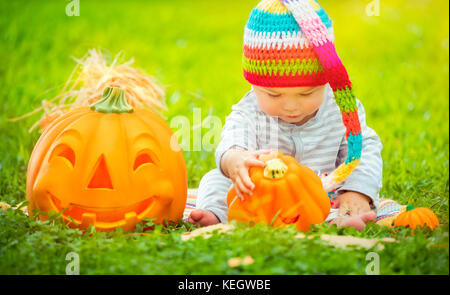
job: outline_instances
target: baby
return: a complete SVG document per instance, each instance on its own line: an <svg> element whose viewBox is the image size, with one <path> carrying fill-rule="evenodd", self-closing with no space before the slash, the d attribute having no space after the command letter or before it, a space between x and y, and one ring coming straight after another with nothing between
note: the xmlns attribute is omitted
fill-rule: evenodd
<svg viewBox="0 0 450 295"><path fill-rule="evenodd" d="M364 107L354 96L348 75L335 50L332 23L328 16L315 0L263 0L252 11L244 32L244 77L253 87L238 104L233 105L231 114L227 117L222 133L222 138L215 152L217 168L210 171L200 180L197 199L197 208L191 212L188 221L201 226L227 222L227 195L232 183L239 198L251 197L254 186L248 174L250 166L265 166L257 155L273 150L279 150L296 158L298 162L320 173L326 190L332 200L332 209L326 221L342 226L351 226L359 230L363 229L366 223L375 220L382 180L381 142L376 133L366 125Z"/></svg>

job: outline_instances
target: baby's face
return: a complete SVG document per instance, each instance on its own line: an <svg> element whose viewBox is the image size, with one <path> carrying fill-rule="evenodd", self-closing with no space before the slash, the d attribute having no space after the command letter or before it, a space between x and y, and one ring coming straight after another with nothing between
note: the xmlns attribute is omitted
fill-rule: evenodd
<svg viewBox="0 0 450 295"><path fill-rule="evenodd" d="M321 86L309 87L305 87L271 88L267 87L253 86L254 92L256 96L258 104L262 111L271 116L276 116L286 122L300 125L306 122L315 115L321 105L324 98L325 85L319 85Z"/></svg>

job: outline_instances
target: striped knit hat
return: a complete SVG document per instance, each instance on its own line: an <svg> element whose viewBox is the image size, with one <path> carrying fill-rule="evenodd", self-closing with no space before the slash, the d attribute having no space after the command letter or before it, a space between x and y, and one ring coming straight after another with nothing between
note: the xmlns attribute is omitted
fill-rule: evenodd
<svg viewBox="0 0 450 295"><path fill-rule="evenodd" d="M331 191L349 175L359 163L362 147L362 137L356 102L347 72L338 56L333 42L334 38L332 22L318 2L313 0L262 0L252 11L246 26L244 36L244 54L243 58L244 76L251 84L264 87L287 87L316 86L329 83L334 93L335 100L341 111L343 122L346 128L346 137L348 141L348 153L345 163L341 164L335 171L322 179L326 191Z"/></svg>

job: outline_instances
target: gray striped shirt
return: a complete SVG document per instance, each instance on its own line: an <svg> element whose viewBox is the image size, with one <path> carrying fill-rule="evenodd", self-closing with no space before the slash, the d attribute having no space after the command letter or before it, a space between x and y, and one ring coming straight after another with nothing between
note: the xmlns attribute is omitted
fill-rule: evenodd
<svg viewBox="0 0 450 295"><path fill-rule="evenodd" d="M346 159L347 153L347 142L345 136L346 129L343 124L340 110L335 102L332 88L328 84L323 102L315 116L302 125L297 125L286 122L276 117L269 116L260 109L257 103L255 94L252 90L247 93L242 100L232 106L232 111L227 118L221 134L221 140L215 152L216 163L220 171L220 160L225 151L234 146L238 146L249 150L266 149L278 150L293 157L301 164L321 173L330 173ZM366 125L365 111L361 102L357 100L358 111L363 139L363 146L360 163L337 191L338 195L345 191L356 191L364 194L372 198L374 207L378 207L379 192L382 185L382 160L381 155L382 145L377 133Z"/></svg>

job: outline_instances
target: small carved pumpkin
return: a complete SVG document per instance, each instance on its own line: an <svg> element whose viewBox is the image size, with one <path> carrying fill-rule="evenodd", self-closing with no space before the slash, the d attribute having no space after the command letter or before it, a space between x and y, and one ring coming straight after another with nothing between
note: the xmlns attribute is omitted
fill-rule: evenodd
<svg viewBox="0 0 450 295"><path fill-rule="evenodd" d="M250 167L249 174L251 179L255 186L251 197L244 194L244 201L237 197L236 193L233 187L230 190L227 197L227 202L229 207L228 218L230 220L243 221L247 223L254 222L254 223L263 222L269 225L273 222L273 226L285 226L293 224L301 231L305 231L309 229L311 224L320 224L326 219L330 211L330 202L327 194L323 188L321 180L315 172L309 168L301 165L292 157L278 151L259 156L259 159L265 162L265 167Z"/></svg>
<svg viewBox="0 0 450 295"><path fill-rule="evenodd" d="M27 174L27 199L29 203L29 212L36 208L46 212L51 210L58 212L66 208L61 217L71 226L84 229L89 225L95 226L97 230L104 231L112 230L119 226L126 230L132 230L138 222L145 218L156 218L155 223L161 223L165 219L177 222L182 216L187 196L187 176L183 154L177 142L172 140L172 132L163 119L154 113L143 109L134 109L126 103L124 90L116 87L107 87L101 99L88 107L81 107L74 109L52 121L38 140L30 159Z"/></svg>
<svg viewBox="0 0 450 295"><path fill-rule="evenodd" d="M427 226L433 229L440 226L438 218L432 210L428 208L423 207L419 207L415 208L411 205L408 205L405 212L401 213L395 218L394 222L394 226L402 226L409 227L414 229L418 226Z"/></svg>

